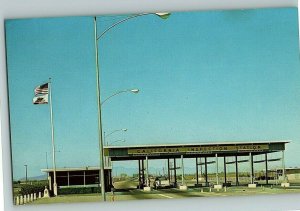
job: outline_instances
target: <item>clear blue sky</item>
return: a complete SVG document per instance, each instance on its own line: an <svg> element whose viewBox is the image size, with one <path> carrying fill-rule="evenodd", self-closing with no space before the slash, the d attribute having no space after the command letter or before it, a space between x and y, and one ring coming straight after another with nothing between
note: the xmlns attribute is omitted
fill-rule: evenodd
<svg viewBox="0 0 300 211"><path fill-rule="evenodd" d="M101 38L99 46L101 77L101 98L104 99L117 91L132 88L138 88L142 91L137 95L126 93L113 98L103 105L103 130L109 132L123 127L129 130L125 133L116 133L109 137L109 141L126 138L126 145L143 144L273 140L293 140L287 147L286 160L287 166L300 166L297 154L300 149L300 70L298 40L298 19L297 9L259 9L255 10L174 13L165 21L153 15L143 16L129 21L118 26ZM28 164L30 176L41 175L40 169L46 167L46 152L48 152L48 161L51 168L51 144L49 112L49 105L32 105L33 88L53 77L53 101L55 132L55 139L57 147L57 167L98 166L97 112L96 93L94 35L93 17L69 17L63 18L8 20L6 24L7 57L14 179L24 177L24 164ZM98 16L98 34L112 24L127 16Z"/></svg>

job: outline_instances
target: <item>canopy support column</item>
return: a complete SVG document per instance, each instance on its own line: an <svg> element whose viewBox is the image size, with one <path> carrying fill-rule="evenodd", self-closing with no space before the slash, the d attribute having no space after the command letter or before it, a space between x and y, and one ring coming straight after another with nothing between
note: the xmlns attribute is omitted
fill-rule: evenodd
<svg viewBox="0 0 300 211"><path fill-rule="evenodd" d="M199 185L199 181L198 170L198 157L196 157L196 181L197 187Z"/></svg>
<svg viewBox="0 0 300 211"><path fill-rule="evenodd" d="M239 177L238 174L239 176L238 167L238 157L239 156L235 155L235 163L236 177L236 186L239 186Z"/></svg>
<svg viewBox="0 0 300 211"><path fill-rule="evenodd" d="M266 170L265 175L266 181L266 185L268 185L268 155L266 152L265 157L265 172Z"/></svg>
<svg viewBox="0 0 300 211"><path fill-rule="evenodd" d="M254 184L254 176L253 161L253 156L251 152L249 154L250 171L250 180L251 184Z"/></svg>
<svg viewBox="0 0 300 211"><path fill-rule="evenodd" d="M148 165L148 156L146 156L146 186L149 187L150 186L149 182L149 178Z"/></svg>
<svg viewBox="0 0 300 211"><path fill-rule="evenodd" d="M215 156L216 162L216 182L218 186L219 184L219 180L218 167L218 155L216 152Z"/></svg>
<svg viewBox="0 0 300 211"><path fill-rule="evenodd" d="M227 187L226 183L227 185L227 177L226 172L227 174L226 169L227 171L226 166L226 156L224 156L224 182Z"/></svg>
<svg viewBox="0 0 300 211"><path fill-rule="evenodd" d="M168 178L170 184L170 161L168 157L167 162L168 162L167 164Z"/></svg>
<svg viewBox="0 0 300 211"><path fill-rule="evenodd" d="M208 175L207 162L207 157L205 157L205 176L206 186L210 185L208 183Z"/></svg>
<svg viewBox="0 0 300 211"><path fill-rule="evenodd" d="M176 158L174 158L174 184L175 188L177 185L177 181L176 168Z"/></svg>
<svg viewBox="0 0 300 211"><path fill-rule="evenodd" d="M183 155L181 155L181 166L182 174L182 178L181 185L184 185L185 184L184 177L184 168Z"/></svg>

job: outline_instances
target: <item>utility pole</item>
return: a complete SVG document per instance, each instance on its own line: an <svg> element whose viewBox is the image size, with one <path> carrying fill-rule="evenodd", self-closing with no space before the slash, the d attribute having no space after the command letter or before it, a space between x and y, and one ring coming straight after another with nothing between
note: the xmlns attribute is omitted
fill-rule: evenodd
<svg viewBox="0 0 300 211"><path fill-rule="evenodd" d="M27 164L23 165L25 166L25 181L27 185L28 178L27 175L28 177L27 173L27 169L28 165Z"/></svg>

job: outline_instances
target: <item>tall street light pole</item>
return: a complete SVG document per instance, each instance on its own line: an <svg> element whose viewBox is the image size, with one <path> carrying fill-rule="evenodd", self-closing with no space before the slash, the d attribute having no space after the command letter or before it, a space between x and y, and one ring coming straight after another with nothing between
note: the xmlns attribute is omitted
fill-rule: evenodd
<svg viewBox="0 0 300 211"><path fill-rule="evenodd" d="M138 14L130 16L115 23L106 29L98 36L97 31L97 18L95 15L94 20L94 36L95 52L96 74L96 90L97 98L98 120L98 130L99 140L100 162L100 173L101 189L102 201L106 201L105 189L104 185L104 160L103 147L102 126L101 108L100 89L100 77L99 58L99 54L98 49L99 39L103 36L109 31L116 26L126 21L140 16L149 15L155 15L163 19L165 19L169 17L170 13L141 13L143 14Z"/></svg>
<svg viewBox="0 0 300 211"><path fill-rule="evenodd" d="M98 118L98 129L99 141L100 161L100 177L99 177L101 189L102 200L105 201L106 201L105 189L104 185L104 161L103 148L102 129L101 105L100 94L100 76L98 52L98 48L97 29L97 19L98 18L94 17L94 28L95 48L95 53L96 59L95 57L96 63L96 90L97 98Z"/></svg>
<svg viewBox="0 0 300 211"><path fill-rule="evenodd" d="M25 165L25 179L26 185L28 180L27 175L28 177L27 173L27 169L28 165L25 164L24 167Z"/></svg>

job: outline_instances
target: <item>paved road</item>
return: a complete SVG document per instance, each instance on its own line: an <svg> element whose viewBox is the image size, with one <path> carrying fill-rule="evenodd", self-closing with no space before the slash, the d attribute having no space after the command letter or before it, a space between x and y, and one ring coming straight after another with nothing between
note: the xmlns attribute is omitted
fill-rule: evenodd
<svg viewBox="0 0 300 211"><path fill-rule="evenodd" d="M116 192L112 193L112 192L107 193L107 201L120 201L129 200L152 199L173 199L195 197L221 197L232 196L255 195L273 194L296 193L300 193L300 188L298 187L291 188L285 189L278 187L258 187L254 189L251 189L247 187L230 187L219 191L208 188L189 188L188 190L184 191L175 188L154 190L150 192L145 192L145 191L136 189L136 182L131 180L132 181L124 181L116 183L116 187L120 188ZM80 195L63 195L47 199L40 199L32 203L44 204L45 203L58 203L85 202L94 202L101 201L101 197L100 194L84 194Z"/></svg>

